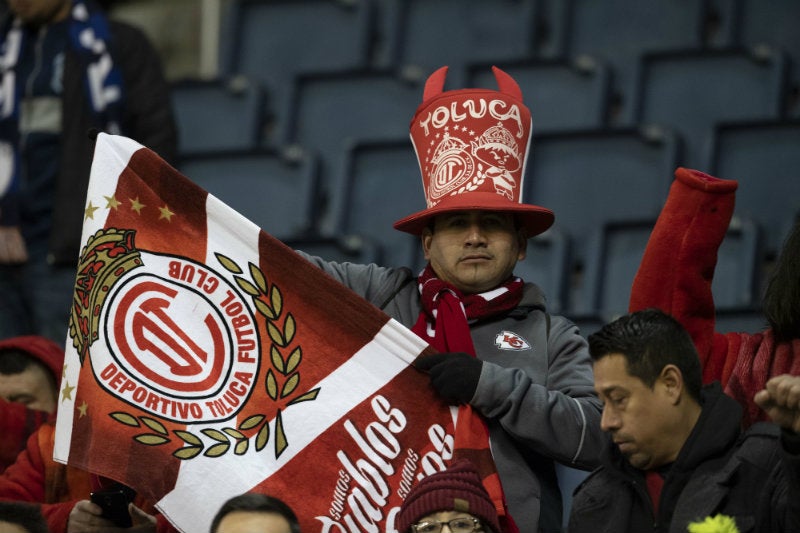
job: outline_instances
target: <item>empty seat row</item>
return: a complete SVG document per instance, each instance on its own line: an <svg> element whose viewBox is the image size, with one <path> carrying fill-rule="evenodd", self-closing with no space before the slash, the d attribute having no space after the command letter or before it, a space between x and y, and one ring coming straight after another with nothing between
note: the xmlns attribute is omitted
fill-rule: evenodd
<svg viewBox="0 0 800 533"><path fill-rule="evenodd" d="M778 50L756 52L730 51L658 53L643 57L633 126L612 125L609 121L611 73L605 64L588 60L578 61L529 60L496 64L518 80L533 115L535 134L592 128L624 129L640 125L666 126L679 133L686 141L677 158L682 165L700 169L710 169L715 127L724 122L751 120L778 120L785 117L787 92L786 56ZM397 138L405 135L410 117L421 99L421 79L400 78L394 71L358 70L297 74L286 95L280 120L270 122L264 111L267 99L273 97L255 80L240 76L210 81L176 83L173 90L183 153L209 149L296 144L319 151L325 176L341 166L342 155L352 140ZM466 70L467 86L495 88L490 63L472 63Z"/></svg>
<svg viewBox="0 0 800 533"><path fill-rule="evenodd" d="M523 196L526 202L554 209L557 223L548 233L531 241L529 258L519 265L520 275L545 285L552 307L587 313L602 310L624 311L623 306L649 230L664 203L677 164L678 138L668 130L616 130L566 131L535 137ZM250 218L268 232L285 240L313 237L327 239L353 236L360 241L358 254L383 264L421 268L424 263L417 238L394 230L391 223L424 207L422 186L418 164L409 138L380 141L355 141L345 150L336 188L323 188L320 183L319 160L315 152L292 147L285 150L224 151L183 158L180 169L188 176ZM749 250L745 253L720 251L720 258L731 257L717 273L717 283L740 281L740 295L729 292L718 301L725 308L745 307L758 303L760 264L776 254L800 206L797 153L800 124L792 122L727 125L718 131L716 166L721 177L739 180L736 213L737 227L732 226L730 241ZM308 246L324 244L307 240Z"/></svg>
<svg viewBox="0 0 800 533"><path fill-rule="evenodd" d="M682 53L756 49L787 57L787 74L796 88L800 79L800 41L792 23L800 9L794 1L756 2L752 0L678 0L645 5L631 0L500 0L493 2L477 0L243 0L228 3L222 31L221 72L226 76L245 75L262 84L269 95L265 117L269 139L280 143L297 77L321 73L389 71L401 79L421 79L444 63L451 66L450 80L459 87L470 83L469 65L477 63L509 63L547 60L565 63L587 63L601 65L610 73L608 113L614 124L629 126L641 120L642 79L653 75L643 58L678 51ZM787 99L779 105L790 106L795 114L800 113L800 103Z"/></svg>

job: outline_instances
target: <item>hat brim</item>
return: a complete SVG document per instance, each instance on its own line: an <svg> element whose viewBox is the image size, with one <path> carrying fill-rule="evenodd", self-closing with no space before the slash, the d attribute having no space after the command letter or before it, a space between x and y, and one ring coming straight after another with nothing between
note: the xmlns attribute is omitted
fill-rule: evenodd
<svg viewBox="0 0 800 533"><path fill-rule="evenodd" d="M513 202L498 194L485 192L474 192L474 193L449 196L433 207L415 213L395 222L392 226L397 230L419 236L430 223L432 218L439 215L453 212L474 210L500 212L513 214L520 224L525 229L527 237L532 237L546 231L554 222L554 213L549 209L533 205Z"/></svg>

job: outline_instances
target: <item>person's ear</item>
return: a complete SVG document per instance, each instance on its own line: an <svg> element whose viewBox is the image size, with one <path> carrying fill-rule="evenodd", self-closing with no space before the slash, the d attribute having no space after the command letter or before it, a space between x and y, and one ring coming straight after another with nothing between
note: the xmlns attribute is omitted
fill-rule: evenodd
<svg viewBox="0 0 800 533"><path fill-rule="evenodd" d="M678 367L672 364L667 364L662 370L659 376L658 381L667 396L673 404L677 404L681 399L684 388L684 383L681 371Z"/></svg>
<svg viewBox="0 0 800 533"><path fill-rule="evenodd" d="M430 250L433 232L427 227L423 229L421 236L421 242L425 261L430 260Z"/></svg>
<svg viewBox="0 0 800 533"><path fill-rule="evenodd" d="M527 255L527 248L528 240L527 233L524 228L517 229L518 249L518 261L521 261L525 259Z"/></svg>

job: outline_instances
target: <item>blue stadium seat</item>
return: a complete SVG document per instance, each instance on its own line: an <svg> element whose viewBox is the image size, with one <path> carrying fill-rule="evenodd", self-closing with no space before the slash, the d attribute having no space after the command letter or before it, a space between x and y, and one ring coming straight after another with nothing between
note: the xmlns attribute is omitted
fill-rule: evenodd
<svg viewBox="0 0 800 533"><path fill-rule="evenodd" d="M736 0L737 4L736 37L738 44L745 46L754 46L765 43L777 47L783 48L791 55L800 59L800 35L797 31L797 22L800 18L800 4L795 0L771 0L767 2L760 0Z"/></svg>
<svg viewBox="0 0 800 533"><path fill-rule="evenodd" d="M210 152L183 158L178 167L183 174L249 219L271 235L280 239L289 238L312 230L316 224L318 180L317 161L313 153L296 151L292 153L278 151L273 149L258 149L260 150Z"/></svg>
<svg viewBox="0 0 800 533"><path fill-rule="evenodd" d="M587 260L584 301L578 303L578 309L584 312L602 313L611 316L618 316L627 313L632 283L656 219L644 219L616 223L609 222L599 227L593 234L589 256Z"/></svg>
<svg viewBox="0 0 800 533"><path fill-rule="evenodd" d="M293 81L296 75L307 72L336 71L368 66L374 20L372 0L331 1L327 0L238 0L229 4L223 22L221 60L221 70L227 74L245 74L260 81L269 93L269 123L273 126L268 130L267 143L279 144L272 133L279 131L286 112Z"/></svg>
<svg viewBox="0 0 800 533"><path fill-rule="evenodd" d="M782 121L749 122L721 124L716 128L714 138L713 161L708 172L719 177L738 180L739 185L736 196L735 214L743 218L752 218L763 229L764 254L774 256L780 249L796 214L800 212L800 121Z"/></svg>
<svg viewBox="0 0 800 533"><path fill-rule="evenodd" d="M578 313L567 309L563 314L577 326L580 334L584 337L596 332L604 325L618 317L614 316L605 316L600 314L588 313Z"/></svg>
<svg viewBox="0 0 800 533"><path fill-rule="evenodd" d="M396 69L399 63L402 27L402 21L400 16L402 3L406 0L382 0L376 3L375 16L375 25L370 54L370 67L378 69Z"/></svg>
<svg viewBox="0 0 800 533"><path fill-rule="evenodd" d="M359 264L382 263L381 246L360 234L348 234L350 235L331 236L311 235L286 239L283 242L292 248L331 261L342 263L348 262Z"/></svg>
<svg viewBox="0 0 800 533"><path fill-rule="evenodd" d="M527 250L527 256L524 260L517 263L514 273L526 281L537 284L543 291L546 297L548 311L552 313L560 313L569 306L567 301L570 270L570 237L554 225L544 233L529 239Z"/></svg>
<svg viewBox="0 0 800 533"><path fill-rule="evenodd" d="M597 57L611 65L614 75L615 91L619 100L615 123L622 125L631 125L635 123L633 108L639 58L642 53L663 50L701 48L704 43L708 12L706 2L695 0L673 0L661 2L640 2L633 0L568 0L570 7L567 35L567 51L571 58L586 54Z"/></svg>
<svg viewBox="0 0 800 533"><path fill-rule="evenodd" d="M536 0L496 0L489 2L482 0L402 0L395 3L399 22L398 63L403 68L412 68L427 74L444 65L450 66L449 81L453 87L465 87L465 67L468 62L523 59L532 55L535 43L536 19Z"/></svg>
<svg viewBox="0 0 800 533"><path fill-rule="evenodd" d="M359 233L380 244L383 253L382 263L388 266L406 266L417 270L424 266L419 238L395 230L391 225L397 220L425 208L425 202L419 166L410 139L406 137L395 140L354 142L346 152L341 174L331 198L332 225L327 228L333 235Z"/></svg>
<svg viewBox="0 0 800 533"><path fill-rule="evenodd" d="M717 310L716 316L715 331L722 333L735 332L739 332L756 333L762 331L768 327L766 319L758 306L735 309L735 308Z"/></svg>
<svg viewBox="0 0 800 533"><path fill-rule="evenodd" d="M553 60L547 59L495 64L514 78L521 87L526 104L531 110L533 121L533 131L539 133L575 129L599 128L605 126L609 106L611 77L608 66L586 56L578 60ZM494 82L490 64L472 64L468 70L469 76L468 87L491 87Z"/></svg>
<svg viewBox="0 0 800 533"><path fill-rule="evenodd" d="M718 251L717 266L715 270L712 288L716 309L725 309L751 308L757 304L760 297L760 289L759 284L761 273L760 255L761 251L761 231L755 221L749 218L734 216L731 221L724 240Z"/></svg>
<svg viewBox="0 0 800 533"><path fill-rule="evenodd" d="M568 525L569 516L571 508L573 492L582 481L588 476L590 472L577 469L565 466L559 463L555 463L555 469L558 480L562 498L563 506L563 523Z"/></svg>
<svg viewBox="0 0 800 533"><path fill-rule="evenodd" d="M800 34L797 30L797 23L800 19L800 3L795 0L771 0L767 2L760 0L737 0L738 10L736 42L742 46L753 47L765 45L784 49L789 55L792 67L790 73L796 90L800 83ZM794 104L789 110L792 116L800 116L800 101L795 94Z"/></svg>
<svg viewBox="0 0 800 533"><path fill-rule="evenodd" d="M294 143L313 149L320 155L323 186L335 194L342 189L341 179L345 156L350 147L361 139L380 140L404 139L408 137L408 125L422 97L422 89L419 83L403 81L389 72L359 72L312 75L299 77L290 112L291 119L285 137L287 143ZM404 185L414 184L419 178L419 171L404 180ZM372 180L380 181L381 172ZM413 161L413 150L409 149L409 156ZM422 202L425 198L421 195L417 198Z"/></svg>
<svg viewBox="0 0 800 533"><path fill-rule="evenodd" d="M656 220L636 221L604 224L594 235L590 257L586 270L586 301L578 310L608 315L620 315L627 312L632 284L653 227ZM754 307L758 298L757 281L758 274L759 236L758 229L753 221L734 217L718 252L717 262L712 285L715 307L719 309L742 309Z"/></svg>
<svg viewBox="0 0 800 533"><path fill-rule="evenodd" d="M179 152L186 155L209 150L244 149L254 148L260 143L261 121L265 99L262 87L256 82L243 76L224 79L220 78L210 80L186 79L173 83L171 87L172 100L179 134Z"/></svg>
<svg viewBox="0 0 800 533"><path fill-rule="evenodd" d="M656 123L668 125L681 133L686 142L681 162L684 166L701 169L709 168L714 125L719 122L739 120L772 119L780 118L786 86L786 55L777 50L771 50L764 54L739 51L717 51L651 54L643 57L642 74L636 117L640 123Z"/></svg>
<svg viewBox="0 0 800 533"><path fill-rule="evenodd" d="M678 139L668 129L650 129L580 130L534 136L527 166L528 175L525 180L522 198L525 202L549 208L554 211L558 227L573 239L573 261L580 263L585 261L588 239L592 232L608 220L626 220L656 217L660 211L677 165Z"/></svg>

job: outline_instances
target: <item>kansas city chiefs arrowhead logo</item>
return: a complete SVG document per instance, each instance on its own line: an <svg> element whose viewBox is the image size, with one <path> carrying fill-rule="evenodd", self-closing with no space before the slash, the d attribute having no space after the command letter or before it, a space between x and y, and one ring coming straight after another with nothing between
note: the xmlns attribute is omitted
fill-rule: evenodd
<svg viewBox="0 0 800 533"><path fill-rule="evenodd" d="M531 348L530 344L523 338L517 334L509 331L503 331L498 333L495 339L495 344L499 349L517 351L526 350Z"/></svg>

